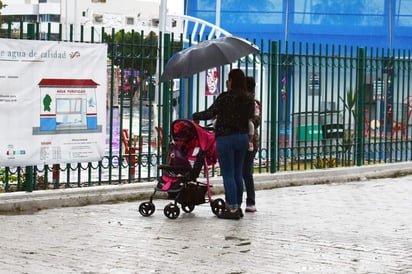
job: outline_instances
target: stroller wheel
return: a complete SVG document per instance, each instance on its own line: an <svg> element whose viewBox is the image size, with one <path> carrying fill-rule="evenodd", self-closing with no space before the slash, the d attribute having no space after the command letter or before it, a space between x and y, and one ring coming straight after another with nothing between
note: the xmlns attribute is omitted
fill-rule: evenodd
<svg viewBox="0 0 412 274"><path fill-rule="evenodd" d="M212 211L216 216L223 212L226 207L226 205L223 199L219 198L220 199L213 200L211 204Z"/></svg>
<svg viewBox="0 0 412 274"><path fill-rule="evenodd" d="M183 211L187 213L189 213L193 211L195 207L195 205L193 204L182 204L181 206Z"/></svg>
<svg viewBox="0 0 412 274"><path fill-rule="evenodd" d="M147 217L153 214L155 210L155 205L153 203L149 202L142 202L139 207L139 211L142 216Z"/></svg>
<svg viewBox="0 0 412 274"><path fill-rule="evenodd" d="M180 212L180 210L178 206L175 204L171 203L167 205L166 205L164 209L164 215L170 219L175 219L179 216Z"/></svg>

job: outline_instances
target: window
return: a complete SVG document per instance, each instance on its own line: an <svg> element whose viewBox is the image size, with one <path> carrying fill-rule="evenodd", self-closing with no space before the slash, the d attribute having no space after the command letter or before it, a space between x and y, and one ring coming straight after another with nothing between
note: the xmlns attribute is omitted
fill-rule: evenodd
<svg viewBox="0 0 412 274"><path fill-rule="evenodd" d="M31 22L33 23L37 22L37 15L23 15L23 22Z"/></svg>
<svg viewBox="0 0 412 274"><path fill-rule="evenodd" d="M82 108L82 98L70 98L72 99L66 98L57 98L56 101L56 113L59 114L80 114L84 112L85 112L84 105Z"/></svg>
<svg viewBox="0 0 412 274"><path fill-rule="evenodd" d="M40 21L43 22L58 22L56 23L60 22L60 15L48 14L43 14L41 15L40 16Z"/></svg>
<svg viewBox="0 0 412 274"><path fill-rule="evenodd" d="M134 18L132 17L126 17L126 24L129 25L134 25Z"/></svg>
<svg viewBox="0 0 412 274"><path fill-rule="evenodd" d="M320 86L319 75L317 74L311 74L309 78L309 82L308 85L309 85L308 90L309 90L308 95L314 96L318 96L320 95L319 90L320 90L319 87Z"/></svg>
<svg viewBox="0 0 412 274"><path fill-rule="evenodd" d="M383 26L385 17L385 1L378 0L358 1L345 1L331 0L327 1L319 0L314 0L309 3L306 1L294 1L296 2L293 13L293 20L295 24L310 25L310 24L319 25L325 25L330 28L331 25L338 26ZM354 2L356 2L356 8L354 8Z"/></svg>
<svg viewBox="0 0 412 274"><path fill-rule="evenodd" d="M154 18L150 21L152 21L152 25L153 27L157 27L159 24L159 20L160 19Z"/></svg>
<svg viewBox="0 0 412 274"><path fill-rule="evenodd" d="M409 27L412 26L412 6L411 8L412 1L410 0L404 0L402 1L396 1L396 7L395 18L394 23L399 26L405 27Z"/></svg>
<svg viewBox="0 0 412 274"><path fill-rule="evenodd" d="M86 98L56 98L56 120L58 129L63 129L69 127L79 127L83 128L87 127L86 108Z"/></svg>
<svg viewBox="0 0 412 274"><path fill-rule="evenodd" d="M373 100L384 100L385 88L385 83L379 77L377 80L373 82Z"/></svg>
<svg viewBox="0 0 412 274"><path fill-rule="evenodd" d="M60 22L60 15L56 15L52 14L49 18L50 18L50 22L58 22L56 23Z"/></svg>
<svg viewBox="0 0 412 274"><path fill-rule="evenodd" d="M93 16L93 20L95 24L99 24L103 23L103 15L99 14L94 14Z"/></svg>

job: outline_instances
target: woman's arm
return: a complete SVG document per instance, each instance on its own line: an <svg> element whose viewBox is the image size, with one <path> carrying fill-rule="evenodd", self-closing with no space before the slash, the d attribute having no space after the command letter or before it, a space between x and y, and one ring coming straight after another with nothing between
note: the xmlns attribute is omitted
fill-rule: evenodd
<svg viewBox="0 0 412 274"><path fill-rule="evenodd" d="M214 118L217 114L218 107L217 107L219 99L218 97L213 104L207 109L203 111L193 113L192 118L194 120L209 120Z"/></svg>

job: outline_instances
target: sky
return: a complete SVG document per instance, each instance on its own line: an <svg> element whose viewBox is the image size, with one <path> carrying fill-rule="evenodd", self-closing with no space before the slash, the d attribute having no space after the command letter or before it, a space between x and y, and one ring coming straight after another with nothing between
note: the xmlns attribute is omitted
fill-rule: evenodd
<svg viewBox="0 0 412 274"><path fill-rule="evenodd" d="M184 0L165 0L167 1L168 11L169 14L179 14L183 15L184 7Z"/></svg>

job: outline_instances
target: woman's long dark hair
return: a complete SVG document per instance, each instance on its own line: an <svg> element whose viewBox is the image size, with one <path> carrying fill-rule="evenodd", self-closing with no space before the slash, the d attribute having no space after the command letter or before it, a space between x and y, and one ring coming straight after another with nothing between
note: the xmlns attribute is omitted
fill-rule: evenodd
<svg viewBox="0 0 412 274"><path fill-rule="evenodd" d="M229 73L228 78L232 81L231 84L231 88L232 92L241 93L246 93L247 90L246 79L244 72L240 69L232 69Z"/></svg>

